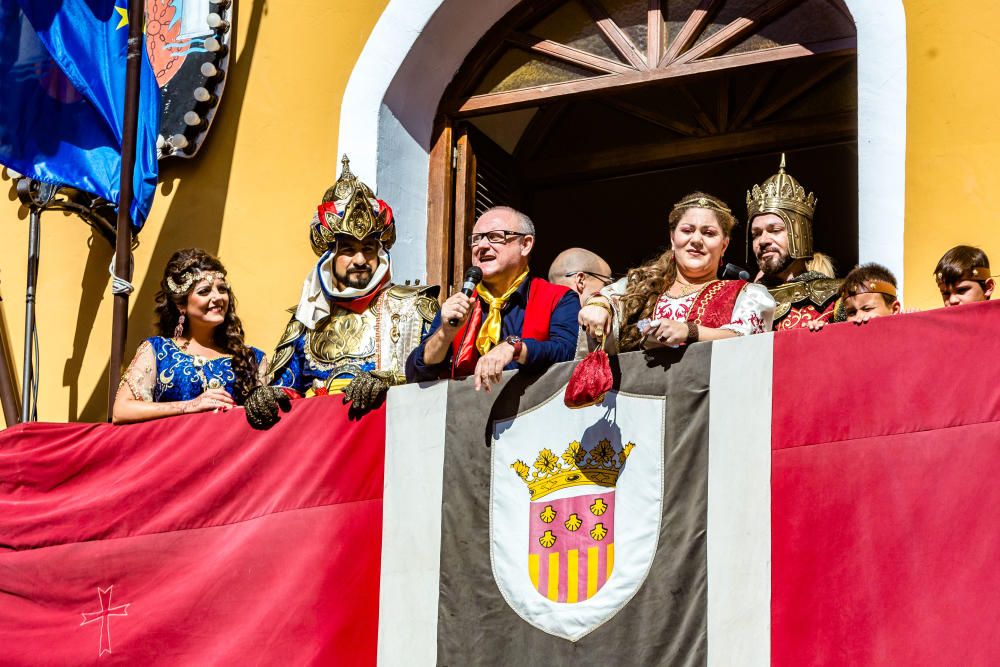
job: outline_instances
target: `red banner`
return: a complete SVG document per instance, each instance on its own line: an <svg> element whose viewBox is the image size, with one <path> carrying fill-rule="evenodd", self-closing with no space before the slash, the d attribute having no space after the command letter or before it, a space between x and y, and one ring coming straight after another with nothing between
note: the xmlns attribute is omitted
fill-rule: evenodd
<svg viewBox="0 0 1000 667"><path fill-rule="evenodd" d="M819 334L792 332L775 336L772 448L772 664L779 665L996 665L1000 650L998 540L994 522L1000 511L1000 390L990 373L1000 350L993 326L998 320L997 304L983 303L913 316L881 318L863 326L835 325Z"/></svg>
<svg viewBox="0 0 1000 667"><path fill-rule="evenodd" d="M241 411L171 418L136 425L30 424L0 432L0 661L6 665L127 664L374 664L377 638L385 421L384 410L350 422L338 396L302 401L268 433L252 432Z"/></svg>

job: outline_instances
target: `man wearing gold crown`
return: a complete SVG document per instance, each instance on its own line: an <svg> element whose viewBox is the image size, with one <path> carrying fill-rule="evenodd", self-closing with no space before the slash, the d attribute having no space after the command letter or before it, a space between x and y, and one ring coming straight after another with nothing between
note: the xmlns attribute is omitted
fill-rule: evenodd
<svg viewBox="0 0 1000 667"><path fill-rule="evenodd" d="M310 238L314 252L321 258L314 269L306 277L299 302L273 356L268 381L272 386L255 389L246 403L248 422L256 428L268 428L278 420L278 406L288 409L288 400L307 395L343 392L356 411L365 411L377 406L390 386L405 382L403 367L409 354L427 334L438 309L438 286L395 285L391 281L390 249L396 236L391 208L350 172L347 155L343 156L341 177L325 194L312 220Z"/></svg>
<svg viewBox="0 0 1000 667"><path fill-rule="evenodd" d="M785 155L782 154L779 172L747 193L749 240L760 269L756 281L765 285L777 302L774 318L774 331L803 327L813 320L829 321L833 318L842 281L834 278L832 260L826 255L813 251L812 222L817 200L813 193L806 194L805 190L785 169Z"/></svg>

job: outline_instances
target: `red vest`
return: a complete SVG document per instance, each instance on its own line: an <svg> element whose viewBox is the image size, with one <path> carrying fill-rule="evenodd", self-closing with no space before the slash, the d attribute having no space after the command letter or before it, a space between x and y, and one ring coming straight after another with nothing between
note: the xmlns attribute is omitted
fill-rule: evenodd
<svg viewBox="0 0 1000 667"><path fill-rule="evenodd" d="M557 304L569 290L567 287L555 285L541 278L530 278L529 290L524 321L520 335L523 338L543 341L548 340L551 315ZM475 345L475 341L484 316L481 300L477 298L468 320L459 331L452 343L452 361L450 377L457 378L464 377L472 374L480 355Z"/></svg>
<svg viewBox="0 0 1000 667"><path fill-rule="evenodd" d="M719 328L731 322L736 300L738 296L747 282L743 280L716 280L701 291L694 301L686 320L709 328Z"/></svg>

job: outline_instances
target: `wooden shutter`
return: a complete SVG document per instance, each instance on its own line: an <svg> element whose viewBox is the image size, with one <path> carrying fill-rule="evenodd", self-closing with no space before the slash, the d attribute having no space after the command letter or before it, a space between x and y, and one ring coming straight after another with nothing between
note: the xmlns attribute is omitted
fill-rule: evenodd
<svg viewBox="0 0 1000 667"><path fill-rule="evenodd" d="M467 240L478 217L490 208L503 205L518 208L522 205L523 197L514 159L487 136L471 125L463 124L457 133L458 137L455 146L455 187L453 239L454 252L451 275L451 288L461 285L465 270L471 265L471 252Z"/></svg>

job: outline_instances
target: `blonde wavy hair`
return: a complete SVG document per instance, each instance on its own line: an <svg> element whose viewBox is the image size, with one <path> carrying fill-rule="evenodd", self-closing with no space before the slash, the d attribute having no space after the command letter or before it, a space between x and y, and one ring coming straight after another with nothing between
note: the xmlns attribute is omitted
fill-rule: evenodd
<svg viewBox="0 0 1000 667"><path fill-rule="evenodd" d="M831 257L823 253L815 252L810 260L809 258L805 264L806 270L820 273L830 278L835 278L835 268Z"/></svg>
<svg viewBox="0 0 1000 667"><path fill-rule="evenodd" d="M677 267L672 249L668 249L659 256L628 272L626 290L619 303L622 319L619 337L619 349L624 352L641 348L643 336L634 325L640 320L652 316L658 299L673 284L677 276ZM697 191L685 196L674 206L668 217L669 234L672 235L683 216L690 209L701 208L711 211L720 225L725 238L729 238L736 221L727 204L718 198L703 192ZM700 205L700 200L707 200L707 205Z"/></svg>

